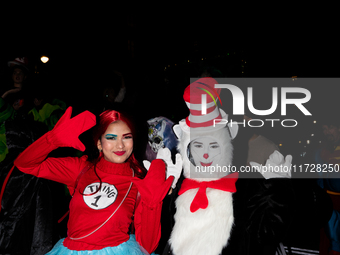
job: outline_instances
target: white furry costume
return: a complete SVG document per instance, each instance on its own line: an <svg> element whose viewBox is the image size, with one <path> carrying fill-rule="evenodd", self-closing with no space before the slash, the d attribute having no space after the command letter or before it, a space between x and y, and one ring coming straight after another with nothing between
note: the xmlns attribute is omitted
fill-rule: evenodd
<svg viewBox="0 0 340 255"><path fill-rule="evenodd" d="M206 190L206 195L208 199L208 205L206 209L201 208L194 212L191 211L190 206L198 190L198 188L188 190L179 196L175 202L176 206L175 223L169 242L174 255L218 255L227 244L233 224L233 206L232 193L208 187ZM232 157L233 147L230 141L236 136L237 130L237 126L230 127L225 124L219 124L214 127L208 127L190 128L187 124L187 120L183 120L173 128L179 140L178 149L183 159L184 177L200 182L205 182L218 180L230 173L228 172L220 172L212 174L204 172L199 173L198 168L205 170L202 166L195 168L189 159L187 150L189 143L197 138L208 137L215 141L217 141L221 148L221 159L218 161L220 166L230 166L232 163ZM223 119L227 119L227 115L222 111L217 108Z"/></svg>

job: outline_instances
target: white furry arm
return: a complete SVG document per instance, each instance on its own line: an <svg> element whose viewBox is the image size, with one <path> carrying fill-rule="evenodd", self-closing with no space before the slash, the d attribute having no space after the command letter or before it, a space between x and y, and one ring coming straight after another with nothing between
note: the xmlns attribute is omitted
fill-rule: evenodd
<svg viewBox="0 0 340 255"><path fill-rule="evenodd" d="M285 159L282 154L276 150L269 156L269 158L266 162L266 163L265 167L255 162L250 162L250 165L253 167L262 174L265 179L278 178L291 178L291 169L292 155L287 155Z"/></svg>

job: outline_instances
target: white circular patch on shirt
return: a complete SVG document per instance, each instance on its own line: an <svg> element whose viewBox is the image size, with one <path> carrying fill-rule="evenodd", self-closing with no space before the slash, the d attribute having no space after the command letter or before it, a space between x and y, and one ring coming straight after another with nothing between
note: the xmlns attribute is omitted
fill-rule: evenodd
<svg viewBox="0 0 340 255"><path fill-rule="evenodd" d="M115 202L116 198L117 198L118 192L115 186L111 184L106 183L102 183L101 187L99 191L95 193L94 192L98 190L100 186L100 185L99 181L95 183L89 184L84 190L83 194L83 198L85 202L89 207L93 209L98 210L106 208ZM93 195L88 195L91 194Z"/></svg>

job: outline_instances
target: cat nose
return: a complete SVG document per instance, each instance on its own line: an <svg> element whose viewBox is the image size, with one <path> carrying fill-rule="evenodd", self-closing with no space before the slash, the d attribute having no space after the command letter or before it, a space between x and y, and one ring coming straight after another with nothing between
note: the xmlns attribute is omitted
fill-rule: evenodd
<svg viewBox="0 0 340 255"><path fill-rule="evenodd" d="M206 160L209 156L206 152L203 156Z"/></svg>

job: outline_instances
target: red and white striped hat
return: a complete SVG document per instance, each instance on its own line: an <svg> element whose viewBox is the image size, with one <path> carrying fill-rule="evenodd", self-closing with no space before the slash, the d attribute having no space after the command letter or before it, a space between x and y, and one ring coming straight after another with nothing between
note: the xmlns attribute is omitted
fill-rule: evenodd
<svg viewBox="0 0 340 255"><path fill-rule="evenodd" d="M188 127L196 129L197 128L208 128L221 121L222 117L225 113L218 108L217 101L220 100L219 96L221 89L219 88L216 89L214 85L219 83L216 80L210 77L204 77L206 78L201 78L192 83L185 89L183 97L190 111L190 115L185 120ZM202 102L202 97L206 102L206 110Z"/></svg>
<svg viewBox="0 0 340 255"><path fill-rule="evenodd" d="M28 70L28 61L27 57L22 57L20 58L16 58L12 61L10 61L8 62L8 66L10 67L14 65L20 65L24 67Z"/></svg>

